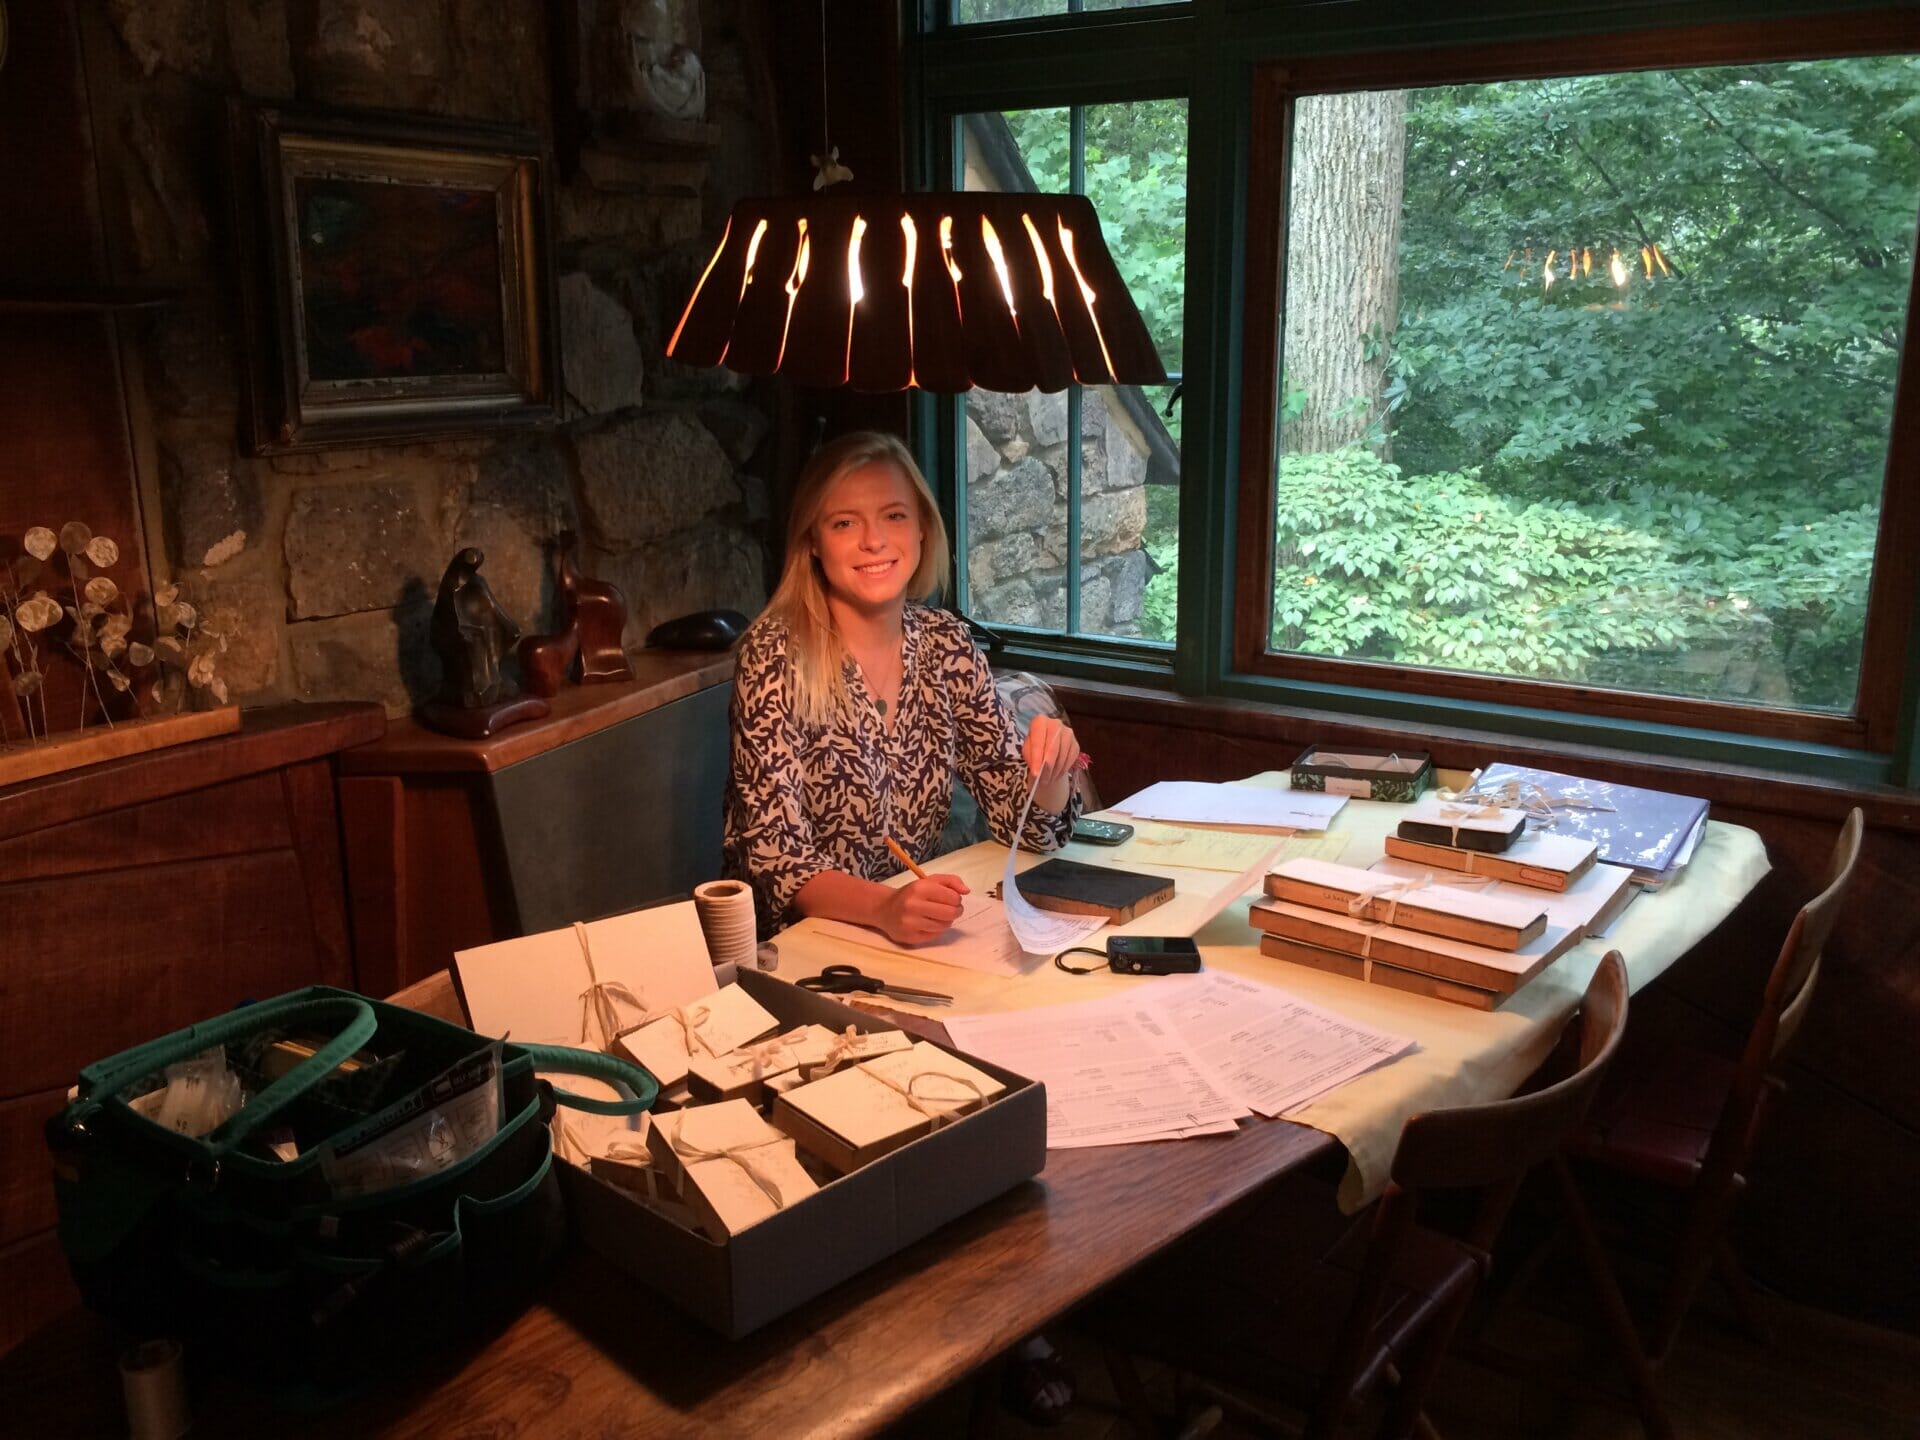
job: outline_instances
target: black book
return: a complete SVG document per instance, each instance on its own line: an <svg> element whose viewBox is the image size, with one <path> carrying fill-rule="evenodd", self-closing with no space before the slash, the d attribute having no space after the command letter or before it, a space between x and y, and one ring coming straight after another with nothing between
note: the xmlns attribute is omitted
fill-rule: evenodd
<svg viewBox="0 0 1920 1440"><path fill-rule="evenodd" d="M1126 921L1166 903L1175 893L1174 882L1159 876L1053 858L1017 876L1020 893L1037 909L1066 913L1103 915L1116 922Z"/></svg>

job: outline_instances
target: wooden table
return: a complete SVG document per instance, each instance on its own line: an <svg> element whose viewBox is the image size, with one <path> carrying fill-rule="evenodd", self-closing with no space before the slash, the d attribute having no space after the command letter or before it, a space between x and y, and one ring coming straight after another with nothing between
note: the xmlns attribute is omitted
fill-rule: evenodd
<svg viewBox="0 0 1920 1440"><path fill-rule="evenodd" d="M1286 1122L1253 1120L1233 1134L1143 1145L1050 1152L1041 1175L740 1342L718 1340L639 1284L583 1252L570 1254L541 1300L475 1351L440 1362L367 1400L306 1423L269 1415L215 1389L200 1396L197 1433L368 1435L585 1435L835 1437L869 1434L895 1421L1242 1198L1306 1162L1343 1153L1328 1134ZM30 1433L114 1433L121 1425L116 1394L98 1378L112 1372L101 1325L78 1315L42 1332L0 1362L0 1405ZM446 1014L446 987L395 997ZM971 972L946 971L958 992Z"/></svg>

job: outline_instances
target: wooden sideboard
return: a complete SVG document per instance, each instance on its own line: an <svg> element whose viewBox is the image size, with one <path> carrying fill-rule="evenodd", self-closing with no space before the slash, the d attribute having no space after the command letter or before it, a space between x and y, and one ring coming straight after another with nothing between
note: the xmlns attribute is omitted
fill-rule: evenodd
<svg viewBox="0 0 1920 1440"><path fill-rule="evenodd" d="M410 720L394 722L382 739L342 756L340 793L356 954L366 993L387 994L448 967L453 951L677 896L719 873L722 794L727 764L727 705L734 665L731 653L643 651L633 656L633 681L567 687L551 700L549 715L474 741L438 734Z"/></svg>
<svg viewBox="0 0 1920 1440"><path fill-rule="evenodd" d="M239 732L0 788L0 1294L0 1351L76 1299L52 1229L56 1220L42 1131L84 1064L253 999L318 982L359 989L349 940L332 756L382 734L385 714L372 704L291 705L247 712Z"/></svg>

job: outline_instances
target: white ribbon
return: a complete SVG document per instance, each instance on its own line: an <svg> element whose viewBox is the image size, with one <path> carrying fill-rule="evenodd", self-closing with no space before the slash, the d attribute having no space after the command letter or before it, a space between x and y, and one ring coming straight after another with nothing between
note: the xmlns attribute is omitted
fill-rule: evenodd
<svg viewBox="0 0 1920 1440"><path fill-rule="evenodd" d="M858 1068L895 1091L912 1107L930 1119L934 1130L958 1118L955 1107L967 1104L968 1096L946 1098L916 1095L914 1087L923 1081L942 1081L964 1086L971 1092L971 1098L985 1100L985 1092L980 1085L969 1077L953 1075L934 1070L916 1072L904 1086L868 1063ZM944 1105L943 1109L929 1108L937 1104Z"/></svg>
<svg viewBox="0 0 1920 1440"><path fill-rule="evenodd" d="M584 925L576 921L572 926L591 983L580 995L582 1005L579 1044L590 1045L590 1022L598 1022L601 1039L589 1048L606 1051L615 1038L636 1028L648 1018L648 1011L643 999L624 983L618 981L604 982L599 979L593 958L588 933ZM632 1026L621 1027L619 1009L624 1004L639 1012L640 1019Z"/></svg>
<svg viewBox="0 0 1920 1440"><path fill-rule="evenodd" d="M1433 878L1430 873L1414 879L1393 878L1361 889L1348 901L1347 910L1350 915L1367 923L1395 924L1399 902L1404 898L1428 886ZM1386 901L1386 913L1383 920L1370 914L1375 900Z"/></svg>
<svg viewBox="0 0 1920 1440"><path fill-rule="evenodd" d="M809 1069L806 1076L807 1081L820 1079L835 1072L839 1066L859 1053L864 1036L853 1024L848 1024L833 1040L824 1058Z"/></svg>
<svg viewBox="0 0 1920 1440"><path fill-rule="evenodd" d="M671 1150L684 1162L722 1160L731 1161L754 1183L777 1209L784 1208L785 1202L777 1183L751 1163L750 1152L788 1142L788 1137L781 1135L711 1150L686 1140L677 1128L671 1139Z"/></svg>

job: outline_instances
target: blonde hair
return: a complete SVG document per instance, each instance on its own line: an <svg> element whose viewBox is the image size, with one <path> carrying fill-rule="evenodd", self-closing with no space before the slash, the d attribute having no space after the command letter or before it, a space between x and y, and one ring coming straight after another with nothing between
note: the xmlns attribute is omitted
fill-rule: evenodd
<svg viewBox="0 0 1920 1440"><path fill-rule="evenodd" d="M847 699L844 667L848 656L828 606L826 588L811 536L830 488L841 478L871 464L893 465L910 482L922 531L921 557L905 591L907 599L924 601L947 587L951 574L946 530L931 490L908 449L895 437L875 431L854 431L834 439L818 449L801 471L789 511L784 568L781 579L755 627L773 622L785 627L796 711L807 724L824 724Z"/></svg>

